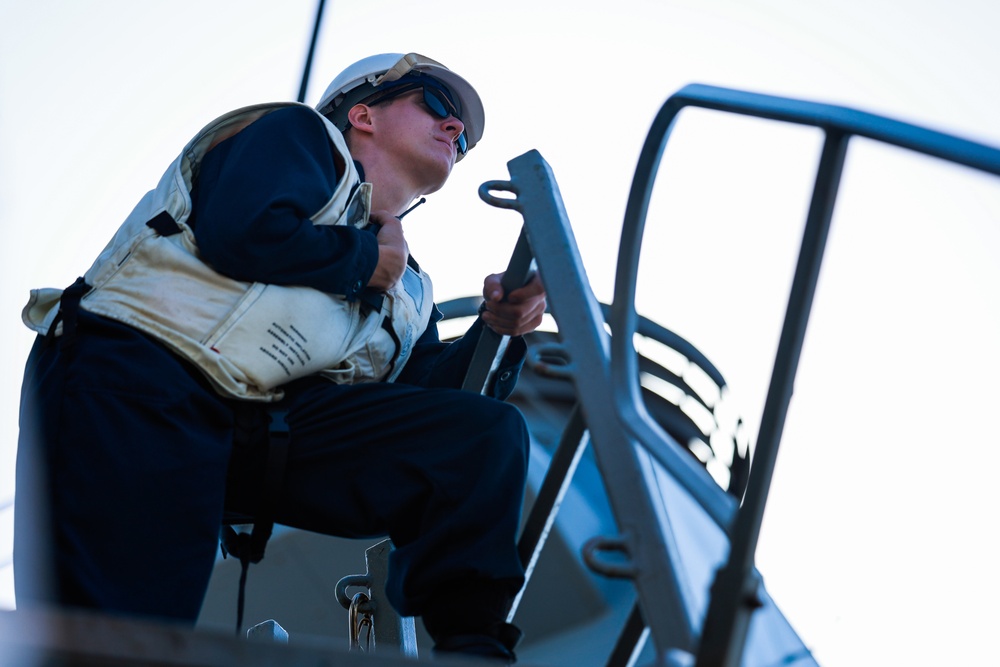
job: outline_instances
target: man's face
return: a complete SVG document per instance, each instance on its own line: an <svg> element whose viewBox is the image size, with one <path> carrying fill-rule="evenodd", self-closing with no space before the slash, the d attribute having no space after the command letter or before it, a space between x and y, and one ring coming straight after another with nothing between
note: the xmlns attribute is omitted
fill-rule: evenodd
<svg viewBox="0 0 1000 667"><path fill-rule="evenodd" d="M402 94L387 104L377 104L370 109L380 145L398 163L406 167L411 174L425 184L422 194L427 194L438 190L444 185L456 160L457 154L457 139L464 129L462 122L453 116L442 118L431 110L424 101L423 91L419 89Z"/></svg>

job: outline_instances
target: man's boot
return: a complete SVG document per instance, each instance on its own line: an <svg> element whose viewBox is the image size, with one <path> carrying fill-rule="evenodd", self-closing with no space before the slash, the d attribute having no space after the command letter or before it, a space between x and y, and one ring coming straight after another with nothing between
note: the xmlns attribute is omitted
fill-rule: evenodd
<svg viewBox="0 0 1000 667"><path fill-rule="evenodd" d="M516 661L514 649L522 636L520 629L513 625L503 622L486 629L482 633L474 634L452 635L436 639L433 651L435 655L448 654L463 654L495 659L506 665L513 665Z"/></svg>
<svg viewBox="0 0 1000 667"><path fill-rule="evenodd" d="M464 654L496 659L508 665L516 661L514 649L522 637L521 630L505 621L517 588L508 582L478 579L470 579L448 585L445 594L437 600L422 614L424 625L435 643L434 654Z"/></svg>

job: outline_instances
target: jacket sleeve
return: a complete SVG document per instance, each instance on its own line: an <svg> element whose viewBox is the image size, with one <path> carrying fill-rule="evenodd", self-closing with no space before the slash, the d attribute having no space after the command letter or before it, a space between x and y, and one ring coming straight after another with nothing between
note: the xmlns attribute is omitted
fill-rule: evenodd
<svg viewBox="0 0 1000 667"><path fill-rule="evenodd" d="M221 273L239 280L307 286L329 293L353 296L369 281L379 257L375 234L346 225L314 225L310 218L328 202L338 182L334 148L322 120L307 108L292 107L272 112L212 149L205 157L192 193L193 211L190 221L203 259Z"/></svg>
<svg viewBox="0 0 1000 667"><path fill-rule="evenodd" d="M396 382L427 387L461 388L483 326L481 319L477 318L462 337L452 342L441 342L436 325L442 316L436 306L427 329L414 346L412 353ZM522 337L510 338L508 346L485 393L500 400L504 400L513 392L523 364L527 347Z"/></svg>

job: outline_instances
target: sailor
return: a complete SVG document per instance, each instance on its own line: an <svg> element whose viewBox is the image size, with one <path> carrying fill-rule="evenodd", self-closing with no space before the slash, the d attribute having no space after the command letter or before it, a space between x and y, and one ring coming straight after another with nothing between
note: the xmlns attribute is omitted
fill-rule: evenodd
<svg viewBox="0 0 1000 667"><path fill-rule="evenodd" d="M34 290L23 320L39 334L26 366L21 403L15 536L17 606L58 605L122 614L196 621L213 567L224 511L269 516L283 525L354 539L388 535L394 542L386 594L401 615L421 616L438 652L472 653L511 661L520 632L504 620L524 577L515 546L527 465L528 435L521 413L502 401L512 391L525 354L523 335L539 326L546 298L538 278L505 295L498 274L485 277L481 313L462 339L440 342L430 277L409 253L400 219L418 198L437 191L483 135L484 111L473 86L439 62L414 53L376 55L356 62L335 78L315 108L293 103L262 104L223 115L196 135L129 216L88 271L70 288ZM458 389L483 326L513 337L484 396ZM267 436L273 418L287 424L288 440L277 467Z"/></svg>

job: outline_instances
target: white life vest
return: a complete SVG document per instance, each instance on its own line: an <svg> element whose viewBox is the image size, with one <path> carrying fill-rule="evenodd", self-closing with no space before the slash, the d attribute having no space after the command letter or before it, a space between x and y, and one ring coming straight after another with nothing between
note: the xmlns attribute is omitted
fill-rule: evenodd
<svg viewBox="0 0 1000 667"><path fill-rule="evenodd" d="M217 272L201 260L192 229L186 223L192 210L190 191L205 153L268 113L296 103L276 103L248 107L225 114L205 127L186 147L166 171L156 188L143 197L83 278L92 289L81 298L80 308L130 325L156 339L201 369L221 394L243 399L270 401L281 399L281 384L318 372L338 384L394 380L402 369L415 341L427 327L433 306L431 281L425 272L409 266L402 280L380 297L381 308L370 308L364 300L349 301L344 297L310 288L238 281ZM371 183L361 183L341 132L319 114L325 123L343 175L329 201L309 219L316 225L350 224L361 228L368 223L371 201ZM21 315L27 327L45 335L56 320L62 289L34 289ZM160 222L173 220L172 233L164 233ZM53 335L62 334L59 321Z"/></svg>

